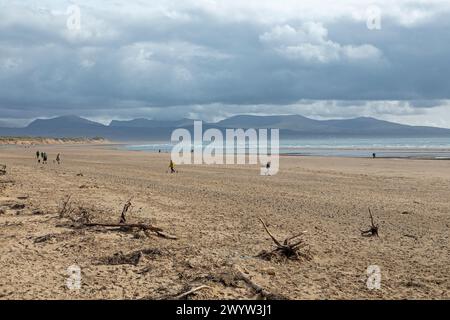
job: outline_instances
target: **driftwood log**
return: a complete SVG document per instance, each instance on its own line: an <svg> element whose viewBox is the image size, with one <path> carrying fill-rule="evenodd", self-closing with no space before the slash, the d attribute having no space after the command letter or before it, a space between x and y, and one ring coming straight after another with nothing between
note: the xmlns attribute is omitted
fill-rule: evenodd
<svg viewBox="0 0 450 320"><path fill-rule="evenodd" d="M148 238L151 231L158 236L161 237L173 240L179 239L176 236L165 233L163 229L153 226L149 224L141 223L127 223L126 214L131 206L131 198L125 204L120 217L119 223L83 223L83 227L88 227L86 228L95 227L100 227L115 231L121 231L125 232L132 231L143 231Z"/></svg>

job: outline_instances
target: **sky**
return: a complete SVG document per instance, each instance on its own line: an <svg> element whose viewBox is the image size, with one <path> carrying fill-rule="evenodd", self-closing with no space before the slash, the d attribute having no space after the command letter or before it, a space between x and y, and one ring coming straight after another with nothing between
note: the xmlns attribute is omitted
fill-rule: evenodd
<svg viewBox="0 0 450 320"><path fill-rule="evenodd" d="M450 128L450 0L342 0L338 1L302 0L138 0L120 1L110 0L68 1L0 0L0 126L22 126L35 119L74 114L105 123L113 119L151 118L156 119L178 119L184 117L215 121L237 114L299 114L316 119L347 118L366 116L408 124L437 126Z"/></svg>

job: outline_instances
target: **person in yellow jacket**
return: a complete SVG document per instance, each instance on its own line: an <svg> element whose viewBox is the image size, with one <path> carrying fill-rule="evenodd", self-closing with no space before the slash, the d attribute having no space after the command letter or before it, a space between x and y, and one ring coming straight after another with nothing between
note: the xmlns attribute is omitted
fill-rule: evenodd
<svg viewBox="0 0 450 320"><path fill-rule="evenodd" d="M170 162L169 167L171 171L171 173L175 173L176 172L174 168L175 165L173 161L171 159Z"/></svg>

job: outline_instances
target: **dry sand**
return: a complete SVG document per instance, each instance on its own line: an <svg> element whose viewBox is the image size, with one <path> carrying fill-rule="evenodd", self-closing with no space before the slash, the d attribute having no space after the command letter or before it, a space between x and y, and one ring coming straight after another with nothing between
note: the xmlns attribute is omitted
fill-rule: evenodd
<svg viewBox="0 0 450 320"><path fill-rule="evenodd" d="M113 150L104 147L68 146L45 146L51 163L39 166L34 158L34 148L0 148L0 162L7 165L8 173L0 178L0 299L123 299L159 298L178 294L200 285L210 286L189 297L193 299L255 299L255 292L245 283L234 276L236 266L244 270L253 281L268 290L291 299L414 299L419 298L450 299L450 161L282 157L278 176L259 177L259 166L178 166L179 174L166 174L169 155ZM132 197L132 210L128 214L128 221L149 222L180 238L174 240L134 233L107 231L101 229L72 229L68 219L58 217L58 207L64 195L72 195L73 205L87 209L95 221L117 222L124 203ZM262 217L276 236L282 239L307 229L304 239L310 246L312 260L279 260L268 261L255 257L261 251L273 248L273 244L257 218ZM127 254L144 249L155 249L133 264L112 264L104 259L120 252ZM70 290L66 287L67 267L78 264L82 272L81 290ZM369 290L366 285L368 265L378 265L381 270L381 290ZM369 227L368 206L379 224L380 238L361 237L360 230ZM59 166L51 162L57 153L62 153L63 163ZM51 235L43 239L37 237Z"/></svg>

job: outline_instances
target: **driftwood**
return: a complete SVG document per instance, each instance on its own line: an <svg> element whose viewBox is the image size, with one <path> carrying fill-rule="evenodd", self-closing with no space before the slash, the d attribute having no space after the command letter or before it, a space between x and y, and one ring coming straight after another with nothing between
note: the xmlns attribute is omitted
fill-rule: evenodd
<svg viewBox="0 0 450 320"><path fill-rule="evenodd" d="M272 292L260 285L253 281L250 276L245 273L239 265L233 264L232 269L223 272L217 273L213 273L206 275L201 276L194 279L197 281L204 280L213 282L218 283L226 287L231 287L235 288L242 287L239 282L243 282L246 286L250 288L253 293L257 295L262 299L275 300L288 300L289 298L280 294Z"/></svg>
<svg viewBox="0 0 450 320"><path fill-rule="evenodd" d="M56 238L56 235L54 234L47 234L49 235L40 236L34 239L34 243L39 243L46 242L48 241Z"/></svg>
<svg viewBox="0 0 450 320"><path fill-rule="evenodd" d="M183 299L196 292L205 289L211 289L211 287L204 285L197 287L192 289L188 291L175 296L171 299L179 300Z"/></svg>
<svg viewBox="0 0 450 320"><path fill-rule="evenodd" d="M307 232L305 231L303 232L285 239L282 243L278 240L272 234L269 230L265 222L260 218L259 218L265 230L275 244L276 248L270 252L264 251L257 256L270 260L273 255L279 254L290 259L298 259L302 257L308 260L312 259L309 250L301 253L300 249L305 249L306 245L302 239L297 240Z"/></svg>
<svg viewBox="0 0 450 320"><path fill-rule="evenodd" d="M206 285L200 285L202 286L195 287L184 292L184 291L181 292L176 294L172 294L160 296L159 297L149 296L142 298L142 300L186 300L187 297L197 292L198 291L205 289L211 289L211 287ZM183 290L187 290L186 286Z"/></svg>
<svg viewBox="0 0 450 320"><path fill-rule="evenodd" d="M210 288L212 287L203 285L198 287L197 287L185 292L179 294L175 296L164 297L164 300L171 300L169 299L176 300L181 300L185 299L192 294L198 291L205 289L212 289Z"/></svg>
<svg viewBox="0 0 450 320"><path fill-rule="evenodd" d="M176 236L165 233L163 229L153 226L149 224L141 223L126 223L126 214L131 206L131 199L124 205L119 222L120 223L83 223L82 226L85 227L101 227L106 228L110 230L127 232L128 231L143 231L148 238L150 236L149 232L154 232L157 236L173 240L179 239Z"/></svg>
<svg viewBox="0 0 450 320"><path fill-rule="evenodd" d="M67 195L61 202L58 214L60 218L64 218L73 213L74 209L72 208L71 201L71 195Z"/></svg>
<svg viewBox="0 0 450 320"><path fill-rule="evenodd" d="M149 237L149 232L153 232L157 235L161 237L174 240L178 239L177 237L166 233L160 228L147 224L137 223L133 224L121 223L85 223L82 227L102 227L107 228L111 230L118 231L122 231L126 232L135 230L142 231Z"/></svg>
<svg viewBox="0 0 450 320"><path fill-rule="evenodd" d="M126 204L125 204L123 209L121 215L119 223L124 224L126 223L126 214L128 211L131 205L131 200L132 199L128 200Z"/></svg>
<svg viewBox="0 0 450 320"><path fill-rule="evenodd" d="M361 235L366 237L370 237L374 236L379 237L378 231L379 227L378 225L374 223L374 221L372 213L370 208L368 208L371 222L371 225L369 229L367 230L361 230Z"/></svg>
<svg viewBox="0 0 450 320"><path fill-rule="evenodd" d="M165 233L162 229L151 225L152 224L138 223L127 223L127 219L126 215L131 205L131 199L126 202L120 216L119 223L108 223L106 222L92 223L92 217L89 210L83 207L75 208L72 206L70 194L61 201L59 212L59 218L69 218L74 223L70 225L73 228L91 228L98 227L113 231L120 231L124 232L135 231L142 231L148 237L150 237L150 231L161 237L174 240L178 239L176 236Z"/></svg>
<svg viewBox="0 0 450 320"><path fill-rule="evenodd" d="M406 237L414 239L414 240L418 240L418 237L414 235L409 234L405 234L402 236Z"/></svg>
<svg viewBox="0 0 450 320"><path fill-rule="evenodd" d="M239 266L235 265L234 267L237 272L237 280L241 280L245 282L254 292L264 299L273 300L287 300L287 298L281 295L273 293L265 289L261 286L256 283L247 276L242 270Z"/></svg>

